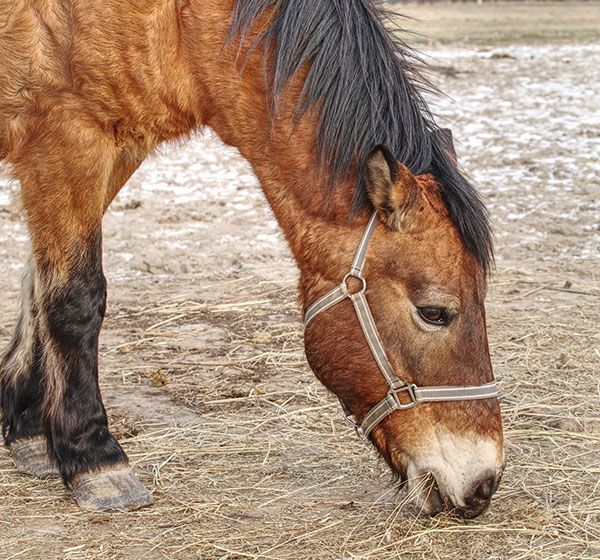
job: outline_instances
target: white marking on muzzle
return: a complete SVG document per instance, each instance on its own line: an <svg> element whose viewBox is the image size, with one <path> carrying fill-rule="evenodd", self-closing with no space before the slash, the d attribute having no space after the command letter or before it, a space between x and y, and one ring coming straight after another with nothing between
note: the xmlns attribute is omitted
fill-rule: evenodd
<svg viewBox="0 0 600 560"><path fill-rule="evenodd" d="M497 477L502 470L504 462L504 453L495 440L475 436L460 436L445 432L434 432L425 447L426 453L411 457L408 463L407 473L409 493L413 490L423 475L431 473L435 479L442 499L449 501L449 506L462 508L470 506L465 500L474 494L476 488L484 481L492 477ZM431 507L426 502L428 491L426 487L419 495L418 504L427 513L431 513Z"/></svg>

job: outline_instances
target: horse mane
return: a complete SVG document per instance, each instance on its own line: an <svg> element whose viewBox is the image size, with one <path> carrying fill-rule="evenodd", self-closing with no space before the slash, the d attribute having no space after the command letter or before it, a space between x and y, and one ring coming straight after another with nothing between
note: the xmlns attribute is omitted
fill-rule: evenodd
<svg viewBox="0 0 600 560"><path fill-rule="evenodd" d="M265 13L269 19L269 25L252 46L251 50L264 42L266 78L271 90L273 111L286 84L307 63L310 67L295 109L294 118L299 120L311 106L320 107L317 131L317 155L319 163L329 174L331 192L336 180L356 170L357 183L352 206L352 214L368 204L365 180L366 159L376 146L385 145L399 162L404 163L415 175L431 172L442 185L441 194L450 216L468 250L486 271L493 260L491 228L486 210L476 190L460 171L452 157L447 135L441 134L423 96L431 87L418 70L419 60L415 52L391 34L383 23L389 13L373 0L236 0L228 39L239 36L243 42L257 18Z"/></svg>

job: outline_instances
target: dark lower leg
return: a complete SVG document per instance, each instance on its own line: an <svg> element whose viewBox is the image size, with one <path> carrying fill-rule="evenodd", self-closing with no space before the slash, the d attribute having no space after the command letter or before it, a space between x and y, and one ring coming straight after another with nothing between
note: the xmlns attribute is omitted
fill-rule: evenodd
<svg viewBox="0 0 600 560"><path fill-rule="evenodd" d="M39 342L36 338L33 355L33 359L28 371L15 383L9 383L3 387L1 398L3 421L3 433L5 441L10 450L13 461L18 470L34 476L45 476L58 474L57 468L53 456L48 447L48 443L42 421L42 411L43 389L41 381L40 365L41 347ZM10 349L6 357L10 359L11 355Z"/></svg>
<svg viewBox="0 0 600 560"><path fill-rule="evenodd" d="M20 316L11 342L0 363L0 406L2 410L2 430L6 445L18 440L39 435L43 432L41 424L40 411L43 393L39 368L40 347L38 342L36 330L36 312L33 293L34 289L31 271L29 267L22 280Z"/></svg>
<svg viewBox="0 0 600 560"><path fill-rule="evenodd" d="M80 253L84 258L77 259L68 274L68 279L60 287L48 290L49 296L41 308L44 341L43 360L47 390L43 407L47 419L47 433L62 479L71 487L80 506L91 510L116 510L136 508L152 502L152 498L127 466L127 456L113 435L109 432L106 412L102 402L98 384L98 337L106 306L106 284L101 265L101 242L99 229Z"/></svg>
<svg viewBox="0 0 600 560"><path fill-rule="evenodd" d="M44 344L44 366L47 389L44 407L48 420L47 433L61 474L65 482L70 483L76 475L127 462L127 457L119 444L109 431L105 409L102 403L98 383L98 337L106 306L106 284L101 265L101 252L100 231L85 243L86 247L80 250L80 256L69 269L67 280L59 287L49 287L48 296L41 307Z"/></svg>

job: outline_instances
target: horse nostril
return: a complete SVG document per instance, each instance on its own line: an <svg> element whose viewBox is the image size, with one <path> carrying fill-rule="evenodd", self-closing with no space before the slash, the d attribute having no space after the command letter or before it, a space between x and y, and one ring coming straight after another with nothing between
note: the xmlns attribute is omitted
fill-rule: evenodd
<svg viewBox="0 0 600 560"><path fill-rule="evenodd" d="M480 500L486 500L490 498L494 491L495 477L492 476L482 482L477 488L474 493L474 497Z"/></svg>
<svg viewBox="0 0 600 560"><path fill-rule="evenodd" d="M466 518L474 518L486 511L489 506L492 496L499 486L500 476L490 476L484 480L476 487L471 495L465 498L465 506L456 509L455 512Z"/></svg>

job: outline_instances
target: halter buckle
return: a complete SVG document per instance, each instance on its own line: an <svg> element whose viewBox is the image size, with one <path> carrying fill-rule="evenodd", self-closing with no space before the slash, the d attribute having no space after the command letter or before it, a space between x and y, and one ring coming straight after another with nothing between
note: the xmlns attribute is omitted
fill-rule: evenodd
<svg viewBox="0 0 600 560"><path fill-rule="evenodd" d="M392 399L394 403L395 409L402 410L410 408L416 405L418 401L417 401L415 392L416 386L415 384L407 384L400 387L390 387L388 392L388 396ZM411 400L411 402L404 404L400 402L398 394L405 391Z"/></svg>

